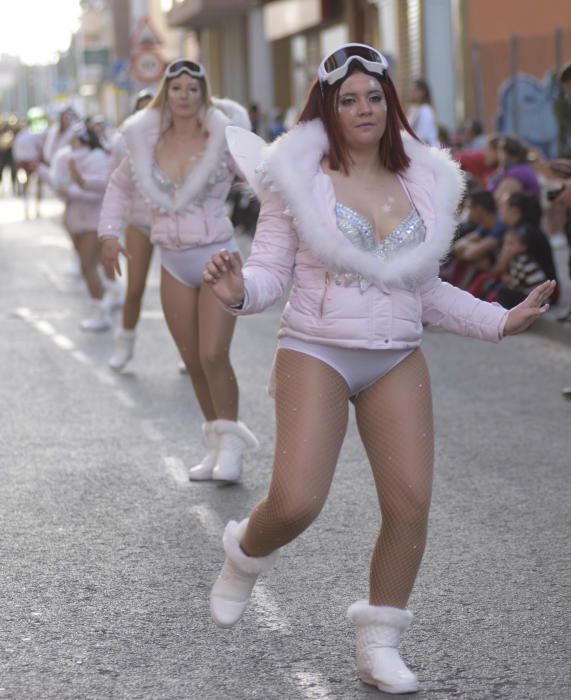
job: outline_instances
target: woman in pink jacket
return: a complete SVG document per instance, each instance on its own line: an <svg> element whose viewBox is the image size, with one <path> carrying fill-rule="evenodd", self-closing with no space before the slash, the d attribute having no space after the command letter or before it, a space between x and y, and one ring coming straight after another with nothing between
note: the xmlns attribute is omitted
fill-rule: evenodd
<svg viewBox="0 0 571 700"><path fill-rule="evenodd" d="M69 148L64 146L55 153L50 170L50 178L58 193L65 201L64 226L69 232L80 259L81 271L86 283L91 300L91 308L88 316L81 321L81 329L88 331L99 331L108 329L111 323L109 302L105 298L105 287L97 269L101 258L101 249L98 239L97 230L103 197L110 172L110 157L103 148L96 135L83 124L79 123L73 127L73 134Z"/></svg>
<svg viewBox="0 0 571 700"><path fill-rule="evenodd" d="M122 312L122 325L116 334L114 351L109 361L110 368L120 371L133 357L136 334L146 282L154 247L150 241L150 227L152 215L151 207L136 188L129 203L125 232L125 246L129 254L127 261L127 279L126 292ZM119 128L115 133L111 142L112 172L116 169L127 154L123 132ZM153 94L146 89L138 94L132 113L134 114L145 108L153 100Z"/></svg>
<svg viewBox="0 0 571 700"><path fill-rule="evenodd" d="M237 261L239 257L232 226L225 209L225 201L236 173L227 148L224 129L233 123L249 128L247 112L235 102L211 98L203 65L181 58L168 65L158 93L147 108L129 118L122 128L127 154L113 174L107 189L98 233L103 242L103 261L108 269L120 271L118 260L119 253L127 254L117 240L132 197L137 190L151 207L150 240L161 250L161 300L168 327L187 367L204 418L203 431L207 452L202 462L189 471L192 480L211 479L231 483L241 478L241 457L244 450L257 444L255 437L238 418L238 385L228 356L236 319L218 303L210 287L202 284L202 271L213 253L225 247Z"/></svg>
<svg viewBox="0 0 571 700"><path fill-rule="evenodd" d="M228 523L224 534L225 564L211 592L211 611L218 625L230 628L243 613L258 575L275 562L279 549L299 535L317 517L326 499L347 427L349 401L353 403L360 434L372 468L382 514L382 527L372 555L369 598L352 604L347 613L357 628L357 667L362 680L390 693L415 692L419 682L397 653L400 637L413 618L406 607L425 547L433 468L433 432L430 381L420 345L423 321L465 335L497 342L505 335L520 332L547 308L542 305L552 291L552 282L540 286L522 304L511 311L478 300L438 279L439 260L446 254L454 233L456 208L464 185L459 170L446 153L418 142L402 110L384 57L372 48L354 44L343 47L323 60L297 127L269 147L248 132L228 128L231 153L261 197L262 206L252 252L243 270L226 251L215 255L203 275L221 301L238 314L258 313L276 301L293 284L282 319L274 371L277 433L272 480L268 496L258 503L247 520Z"/></svg>

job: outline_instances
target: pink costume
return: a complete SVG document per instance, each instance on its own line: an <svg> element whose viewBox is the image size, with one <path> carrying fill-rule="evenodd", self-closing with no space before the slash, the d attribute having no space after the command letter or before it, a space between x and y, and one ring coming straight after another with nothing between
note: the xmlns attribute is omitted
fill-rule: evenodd
<svg viewBox="0 0 571 700"><path fill-rule="evenodd" d="M150 205L146 203L139 190L135 188L130 199L126 223L134 226L148 236L150 235L150 226L152 214L152 209ZM113 173L127 155L127 149L121 127L114 134L110 142L111 158L111 165L110 172Z"/></svg>
<svg viewBox="0 0 571 700"><path fill-rule="evenodd" d="M233 228L226 212L225 201L235 176L234 164L227 151L225 127L234 123L249 129L249 120L246 110L233 101L214 99L213 106L206 113L204 125L209 135L204 154L182 183L175 183L159 169L155 161L155 148L161 132L160 114L158 109L145 109L130 117L122 127L127 154L113 174L106 191L99 228L99 237L118 236L132 197L137 190L151 208L151 242L159 246L165 252L161 263L176 277L189 286L199 286L203 267L191 261L199 259L200 253L197 249L209 246L208 255L222 247L235 247L232 237ZM195 250L196 256L181 254Z"/></svg>
<svg viewBox="0 0 571 700"><path fill-rule="evenodd" d="M92 150L85 146L76 149L66 146L59 150L54 157L50 170L50 178L56 189L64 188L68 191L64 220L67 230L73 234L80 234L97 230L103 197L110 170L110 156L102 149L97 148ZM72 159L75 163L78 171L84 181L83 187L72 181L69 171L69 164Z"/></svg>
<svg viewBox="0 0 571 700"><path fill-rule="evenodd" d="M328 346L369 350L410 350L420 345L423 322L464 335L497 342L501 339L508 312L500 306L478 300L468 293L441 281L438 276L439 262L446 254L455 232L455 213L464 186L460 170L445 151L429 147L403 134L405 149L411 160L409 168L402 174L401 181L422 224L422 238L384 254L363 249L339 229L339 210L332 181L319 165L329 147L326 131L319 119L299 125L279 140L268 146L254 135L235 128L226 130L230 149L240 169L261 196L262 206L251 253L243 269L246 293L243 307L234 313L247 314L259 312L276 302L292 282L291 293L283 314L278 337L286 340L285 346L295 349L295 340L318 349Z"/></svg>

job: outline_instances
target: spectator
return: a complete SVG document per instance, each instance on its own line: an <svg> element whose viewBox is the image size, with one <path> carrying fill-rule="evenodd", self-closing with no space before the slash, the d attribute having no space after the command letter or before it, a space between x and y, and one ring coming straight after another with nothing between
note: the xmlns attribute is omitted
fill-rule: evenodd
<svg viewBox="0 0 571 700"><path fill-rule="evenodd" d="M499 166L499 149L500 137L496 135L485 137L485 142L482 148L474 150L458 150L454 155L459 162L463 170L469 173L478 179L482 187L487 187L489 179L497 170Z"/></svg>
<svg viewBox="0 0 571 700"><path fill-rule="evenodd" d="M284 122L284 116L283 112L279 110L275 112L274 117L272 123L270 127L270 141L273 141L277 138L282 134L286 132L286 128Z"/></svg>
<svg viewBox="0 0 571 700"><path fill-rule="evenodd" d="M500 219L494 197L489 191L479 189L468 194L466 203L468 208L469 220L475 225L475 229L455 242L453 248L453 252L455 259L446 274L447 281L461 287L466 288L479 273L491 269L498 253L507 227Z"/></svg>
<svg viewBox="0 0 571 700"><path fill-rule="evenodd" d="M544 233L540 230L527 225L523 225L509 230L506 234L502 254L503 259L507 262L507 272L502 274L501 282L496 289L496 298L499 303L506 308L511 309L521 302L531 290L548 279L555 279L555 270L550 245Z"/></svg>
<svg viewBox="0 0 571 700"><path fill-rule="evenodd" d="M409 108L408 120L419 139L431 146L439 146L438 133L438 126L435 111L432 105L431 93L428 83L422 79L418 79L414 81L410 99L411 104Z"/></svg>
<svg viewBox="0 0 571 700"><path fill-rule="evenodd" d="M493 191L497 201L501 201L504 195L514 192L523 192L531 195L539 199L541 194L539 182L535 170L528 160L528 149L520 140L512 136L501 136L498 151L500 169L498 175L492 179L489 188Z"/></svg>
<svg viewBox="0 0 571 700"><path fill-rule="evenodd" d="M462 136L462 150L472 151L477 150L482 150L486 148L488 142L488 138L484 132L483 126L479 120L476 119L472 120L468 120L464 126Z"/></svg>

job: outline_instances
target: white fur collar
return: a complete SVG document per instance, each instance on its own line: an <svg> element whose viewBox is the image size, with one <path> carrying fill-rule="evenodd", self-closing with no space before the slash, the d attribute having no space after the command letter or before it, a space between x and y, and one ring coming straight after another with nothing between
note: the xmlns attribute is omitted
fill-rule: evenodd
<svg viewBox="0 0 571 700"><path fill-rule="evenodd" d="M445 151L426 146L404 133L402 139L412 164L402 176L427 228L427 236L424 242L404 250L385 261L381 261L355 246L332 224L322 206L316 206L316 188L321 182L328 183L325 195L333 211L335 194L330 180L320 170L321 160L330 148L322 122L318 119L298 125L264 150L258 170L271 189L280 193L286 205L286 213L294 218L299 234L321 261L335 270L354 270L376 284L414 285L438 272L438 264L446 255L453 237L456 225L456 210L464 187L463 178L459 167Z"/></svg>
<svg viewBox="0 0 571 700"><path fill-rule="evenodd" d="M160 114L158 109L145 109L129 117L122 128L133 175L139 190L147 201L165 211L176 212L183 210L191 203L200 200L206 189L215 179L226 152L225 127L233 123L249 129L249 120L246 110L237 103L226 99L213 99L214 106L207 111L204 123L205 128L209 134L204 154L197 165L189 172L173 198L158 187L152 175L152 166L154 161L156 144L160 135Z"/></svg>

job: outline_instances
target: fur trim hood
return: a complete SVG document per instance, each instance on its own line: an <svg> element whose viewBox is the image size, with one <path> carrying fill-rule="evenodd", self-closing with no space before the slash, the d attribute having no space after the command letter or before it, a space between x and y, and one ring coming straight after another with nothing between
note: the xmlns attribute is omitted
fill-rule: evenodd
<svg viewBox="0 0 571 700"><path fill-rule="evenodd" d="M223 167L227 149L225 137L225 127L234 124L248 130L250 126L248 114L242 106L232 100L212 98L213 106L207 112L203 123L209 135L204 154L198 164L189 172L173 198L164 192L156 183L152 175L152 170L155 154L155 148L161 132L160 113L158 109L144 109L128 118L121 129L130 163L133 177L139 190L147 202L171 213L182 211L192 203L201 198L208 186L217 180Z"/></svg>
<svg viewBox="0 0 571 700"><path fill-rule="evenodd" d="M270 145L264 144L259 137L232 127L226 129L230 150L241 170L258 193L263 184L273 191L279 192L286 206L284 213L292 217L300 236L323 263L334 270L350 270L360 273L367 279L382 286L386 284L416 284L437 273L440 261L447 255L456 227L456 210L465 185L460 168L446 151L424 145L406 133L402 134L406 152L412 161L402 177L427 229L426 241L393 255L387 260L381 260L354 246L334 224L335 193L329 177L321 170L320 163L330 148L323 123L317 119L309 122L301 123Z"/></svg>

